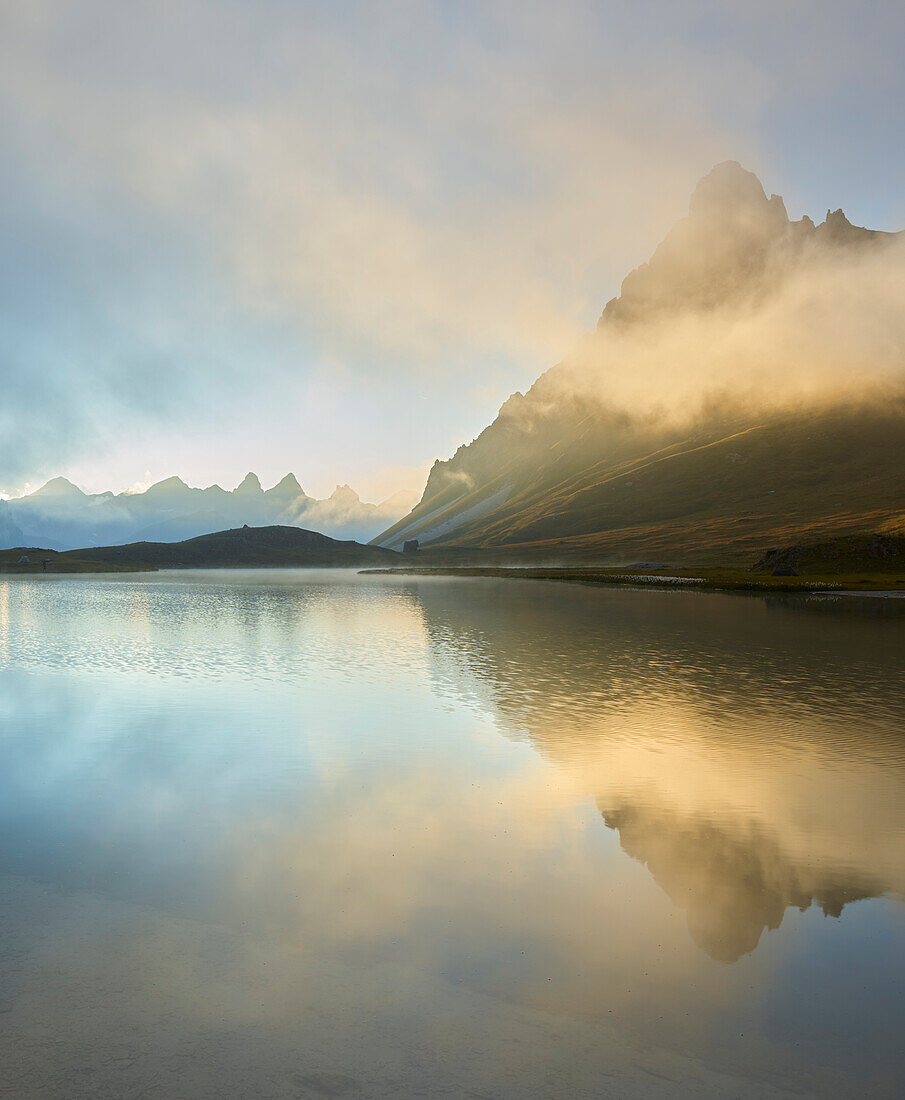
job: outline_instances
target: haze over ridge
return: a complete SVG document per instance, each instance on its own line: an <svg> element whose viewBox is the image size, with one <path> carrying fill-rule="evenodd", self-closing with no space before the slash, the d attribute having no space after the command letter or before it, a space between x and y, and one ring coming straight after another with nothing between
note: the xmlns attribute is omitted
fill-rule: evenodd
<svg viewBox="0 0 905 1100"><path fill-rule="evenodd" d="M316 530L336 538L365 541L408 510L418 498L413 492L400 491L377 504L365 503L349 485L338 485L329 498L318 500L305 492L292 472L265 491L257 475L250 471L232 492L215 485L202 489L190 487L175 475L138 492L86 494L64 477L56 477L31 494L0 503L0 545L5 546L39 546L56 550L139 541L173 542L233 527L286 525Z"/></svg>

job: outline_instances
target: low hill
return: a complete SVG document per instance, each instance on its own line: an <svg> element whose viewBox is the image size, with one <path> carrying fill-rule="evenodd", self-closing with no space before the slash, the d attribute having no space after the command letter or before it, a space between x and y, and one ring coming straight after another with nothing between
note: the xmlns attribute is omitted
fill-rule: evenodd
<svg viewBox="0 0 905 1100"><path fill-rule="evenodd" d="M119 546L95 547L69 551L59 556L64 559L80 559L108 565L146 568L321 567L358 567L392 564L400 559L395 552L350 541L338 541L317 532L286 526L244 527L200 536L178 543L142 542Z"/></svg>
<svg viewBox="0 0 905 1100"><path fill-rule="evenodd" d="M0 551L0 573L41 573L120 572L186 568L347 567L352 568L391 566L400 561L400 555L390 550L363 545L353 541L338 541L319 533L294 527L272 526L258 528L246 527L218 532L175 543L145 542L103 547L92 547L62 552L42 548L21 547Z"/></svg>

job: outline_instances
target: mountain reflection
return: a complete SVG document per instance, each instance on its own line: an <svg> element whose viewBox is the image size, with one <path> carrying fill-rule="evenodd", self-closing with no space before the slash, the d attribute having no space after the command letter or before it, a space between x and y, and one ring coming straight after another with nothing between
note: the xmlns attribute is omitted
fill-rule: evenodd
<svg viewBox="0 0 905 1100"><path fill-rule="evenodd" d="M827 916L840 916L845 903L882 894L886 888L882 882L865 877L860 883L856 874L844 875L807 868L790 859L776 838L754 824L743 838L706 819L685 819L651 807L628 806L610 810L598 801L605 823L619 832L622 849L646 866L673 903L687 911L688 929L695 942L714 959L731 963L755 949L765 929L778 929L788 906L804 910L816 902Z"/></svg>
<svg viewBox="0 0 905 1100"><path fill-rule="evenodd" d="M622 593L515 582L505 596L493 585L462 584L452 600L448 589L421 581L412 587L421 603L435 653L435 675L443 690L475 697L493 710L510 737L527 740L590 795L627 854L642 863L675 905L686 911L689 932L699 947L715 960L733 962L756 948L765 929L778 928L788 908L816 905L833 918L855 900L905 891L905 745L898 731L905 679L900 659L901 619L878 624L875 616L861 617L847 604L805 605L826 614L809 615L793 604L683 593Z"/></svg>

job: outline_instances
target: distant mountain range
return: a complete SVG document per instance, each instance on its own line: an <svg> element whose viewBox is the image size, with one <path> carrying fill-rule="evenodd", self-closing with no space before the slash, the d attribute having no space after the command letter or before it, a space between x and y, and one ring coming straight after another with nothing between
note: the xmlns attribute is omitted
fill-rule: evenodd
<svg viewBox="0 0 905 1100"><path fill-rule="evenodd" d="M807 217L791 222L780 196L767 197L757 177L734 162L725 162L697 184L688 215L673 228L649 261L631 273L576 352L540 377L525 395L513 394L490 426L448 460L435 462L419 505L374 541L393 549L414 538L427 548L493 548L517 556L551 555L616 561L721 559L755 555L773 544L814 541L854 532L900 533L905 527L905 397L901 326L889 335L903 312L894 299L903 282L903 236L858 228L838 209L817 226ZM884 357L885 376L873 379L874 358Z"/></svg>
<svg viewBox="0 0 905 1100"><path fill-rule="evenodd" d="M318 500L306 494L293 474L288 474L276 485L265 491L255 473L249 473L235 490L227 491L216 485L203 489L190 487L177 476L166 479L141 492L86 494L62 476L53 479L35 492L0 503L0 547L29 545L59 550L142 541L173 542L224 529L251 526L289 525L319 531L337 538L365 542L408 511L418 499L416 493L400 492L377 504L365 503L349 485L338 486L328 499Z"/></svg>

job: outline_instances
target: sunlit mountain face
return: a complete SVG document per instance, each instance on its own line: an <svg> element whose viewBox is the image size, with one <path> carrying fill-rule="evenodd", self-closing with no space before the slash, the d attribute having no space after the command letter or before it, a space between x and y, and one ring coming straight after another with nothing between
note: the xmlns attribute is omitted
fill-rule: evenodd
<svg viewBox="0 0 905 1100"><path fill-rule="evenodd" d="M863 530L899 532L905 521L905 383L901 302L905 287L905 236L856 227L837 209L817 225L807 216L792 222L779 195L767 197L758 179L735 162L725 162L701 180L691 198L688 216L676 224L649 259L624 278L620 295L607 303L596 328L526 392L512 395L491 425L447 461L436 461L418 507L379 538L393 548L407 538L435 547L491 547L529 555L565 555L624 561L647 554L676 559L716 560L749 555L767 545Z"/></svg>

